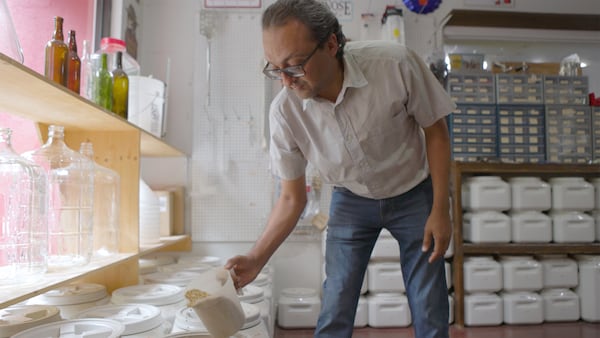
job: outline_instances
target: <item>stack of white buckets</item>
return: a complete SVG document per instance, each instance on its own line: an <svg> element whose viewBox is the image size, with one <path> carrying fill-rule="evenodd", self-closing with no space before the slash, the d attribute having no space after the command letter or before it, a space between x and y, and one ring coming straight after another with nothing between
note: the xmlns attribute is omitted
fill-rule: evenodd
<svg viewBox="0 0 600 338"><path fill-rule="evenodd" d="M378 328L406 327L413 323L405 291L402 273L399 261L400 253L397 242L385 228L381 233L375 245L364 277L354 323L355 328L368 326ZM277 315L278 326L285 328L315 328L320 308L320 299L317 290L305 288L282 289L278 304ZM449 289L451 285L451 267L449 263L445 262L446 281ZM450 314L449 323L453 322L454 300L449 294L449 306ZM450 258L453 254L453 247L451 244L444 258ZM323 253L325 251L326 230L323 234ZM325 270L323 265L323 276L325 277Z"/></svg>
<svg viewBox="0 0 600 338"><path fill-rule="evenodd" d="M487 256L467 257L464 262L465 324L471 326L509 324L533 324L545 322L584 320L594 322L600 321L600 256L585 255L569 256L565 254L530 256ZM506 181L497 176L477 176L466 179L462 186L463 216L463 236L465 241L476 243L550 243L585 243L600 241L600 178L588 181L580 177L552 177L547 183L538 177L515 177Z"/></svg>
<svg viewBox="0 0 600 338"><path fill-rule="evenodd" d="M90 283L78 283L59 288L30 299L27 303L1 310L0 337L9 337L19 332L15 337L41 337L43 332L60 329L60 333L71 334L77 329L96 333L95 337L157 338L162 337L209 337L206 329L201 321L191 309L187 307L184 294L187 283L203 272L215 266L222 266L220 258L186 254L164 254L147 255L140 262L140 280L141 284L116 289L110 296L103 285ZM267 267L254 283L243 288L239 296L246 316L246 323L234 337L268 338L273 336L274 317L271 296L271 272Z"/></svg>

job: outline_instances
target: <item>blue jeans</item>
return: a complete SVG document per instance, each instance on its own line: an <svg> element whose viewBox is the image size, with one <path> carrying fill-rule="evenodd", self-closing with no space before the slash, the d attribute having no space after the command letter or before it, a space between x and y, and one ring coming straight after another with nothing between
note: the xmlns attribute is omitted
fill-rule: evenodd
<svg viewBox="0 0 600 338"><path fill-rule="evenodd" d="M351 338L357 305L366 268L376 241L382 228L388 229L400 245L400 261L416 338L440 337L445 338L449 337L448 316L448 292L445 279L444 259L439 259L429 265L427 261L433 247L426 253L421 252L425 224L431 209L433 196L431 179L428 178L409 191L396 197L379 200L370 199L358 196L344 188L334 188L331 203L327 234L325 259L326 279L323 285L322 306L314 336L320 338Z"/></svg>

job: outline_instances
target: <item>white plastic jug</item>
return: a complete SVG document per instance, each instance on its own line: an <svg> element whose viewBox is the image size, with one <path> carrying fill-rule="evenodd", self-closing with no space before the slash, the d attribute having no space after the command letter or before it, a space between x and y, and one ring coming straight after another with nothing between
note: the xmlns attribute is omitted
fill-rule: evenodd
<svg viewBox="0 0 600 338"><path fill-rule="evenodd" d="M186 298L188 298L188 305L192 307L210 334L216 338L225 338L230 336L241 329L245 322L245 315L242 308L229 271L222 268L213 268L203 273L197 278L191 281L186 290ZM197 298L190 295L197 291L206 293L204 296Z"/></svg>

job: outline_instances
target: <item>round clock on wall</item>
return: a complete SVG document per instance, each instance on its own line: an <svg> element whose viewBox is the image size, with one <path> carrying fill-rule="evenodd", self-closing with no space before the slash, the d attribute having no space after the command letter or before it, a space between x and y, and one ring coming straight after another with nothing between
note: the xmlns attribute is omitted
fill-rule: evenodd
<svg viewBox="0 0 600 338"><path fill-rule="evenodd" d="M426 14L435 11L438 7L442 0L403 0L404 3L409 10L418 14Z"/></svg>

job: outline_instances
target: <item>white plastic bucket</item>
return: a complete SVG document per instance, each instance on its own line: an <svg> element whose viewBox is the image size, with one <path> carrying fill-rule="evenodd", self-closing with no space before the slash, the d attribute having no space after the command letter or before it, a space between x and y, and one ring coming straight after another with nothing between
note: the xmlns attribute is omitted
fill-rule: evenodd
<svg viewBox="0 0 600 338"><path fill-rule="evenodd" d="M504 318L504 322L508 324L538 324L542 323L544 318L543 311L543 302L541 297L539 294L532 292L502 292Z"/></svg>
<svg viewBox="0 0 600 338"><path fill-rule="evenodd" d="M62 319L74 319L82 311L88 308L109 303L110 298L105 286L93 283L75 283L52 290L28 300L27 304L53 305L59 308Z"/></svg>
<svg viewBox="0 0 600 338"><path fill-rule="evenodd" d="M367 273L368 281L367 283L369 292L405 292L405 287L400 263L398 261L394 262L370 262L367 267Z"/></svg>
<svg viewBox="0 0 600 338"><path fill-rule="evenodd" d="M464 209L481 211L486 210L503 211L511 209L511 202L510 185L498 176L476 176L467 178L464 182L461 190L462 204Z"/></svg>
<svg viewBox="0 0 600 338"><path fill-rule="evenodd" d="M277 320L280 327L285 328L312 328L316 327L318 317L321 305L321 303L316 290L307 288L287 288L282 290L278 302L278 313Z"/></svg>
<svg viewBox="0 0 600 338"><path fill-rule="evenodd" d="M552 207L551 190L551 186L540 178L538 177L513 177L508 180L511 188L511 210L516 211L543 211L548 210Z"/></svg>
<svg viewBox="0 0 600 338"><path fill-rule="evenodd" d="M369 326L377 328L402 327L407 327L412 323L412 319L407 297L401 293L381 292L383 293L372 293L367 296L369 313L368 318Z"/></svg>
<svg viewBox="0 0 600 338"><path fill-rule="evenodd" d="M90 319L95 318L99 318L112 319L122 323L125 328L121 337L125 338L162 338L171 331L171 325L165 321L161 314L161 310L156 306L145 304L125 304L121 305L110 304L86 309L77 316L81 319L86 318Z"/></svg>
<svg viewBox="0 0 600 338"><path fill-rule="evenodd" d="M543 274L541 264L530 256L502 256L500 260L503 270L503 287L505 291L536 291L543 288Z"/></svg>
<svg viewBox="0 0 600 338"><path fill-rule="evenodd" d="M0 309L0 337L10 337L19 332L41 325L62 320L61 319L59 310L57 307L48 305L18 305Z"/></svg>
<svg viewBox="0 0 600 338"><path fill-rule="evenodd" d="M507 243L511 241L511 222L510 217L503 213L498 211L477 211L473 212L468 212L463 215L463 239L470 242L477 243L488 243L492 242Z"/></svg>
<svg viewBox="0 0 600 338"><path fill-rule="evenodd" d="M501 298L497 294L479 293L469 294L464 296L465 321L465 325L470 326L495 326L500 325L503 321L503 303Z"/></svg>
<svg viewBox="0 0 600 338"><path fill-rule="evenodd" d="M467 257L464 261L463 267L464 281L464 288L465 292L473 293L484 292L495 292L501 290L503 286L502 271L501 264L491 257L480 256L482 257L472 256L474 257Z"/></svg>
<svg viewBox="0 0 600 338"><path fill-rule="evenodd" d="M518 243L547 243L552 241L552 219L547 215L539 211L519 211L515 212L511 212L510 216L511 220L511 237L513 242Z"/></svg>
<svg viewBox="0 0 600 338"><path fill-rule="evenodd" d="M577 211L586 211L594 209L594 187L590 182L585 181L583 177L556 177L549 180L552 187L552 210Z"/></svg>
<svg viewBox="0 0 600 338"><path fill-rule="evenodd" d="M579 296L570 290L562 288L563 289L547 289L542 291L541 294L544 304L544 320L548 322L576 321L580 319L580 307Z"/></svg>
<svg viewBox="0 0 600 338"><path fill-rule="evenodd" d="M186 301L184 295L184 289L175 285L161 284L147 284L143 285L137 285L120 288L113 291L111 299L111 303L120 305L127 304L146 304L153 305L159 308L164 319L172 324L177 310L186 305Z"/></svg>
<svg viewBox="0 0 600 338"><path fill-rule="evenodd" d="M115 320L95 318L93 319L74 319L55 322L34 327L13 335L11 338L38 338L43 337L62 338L83 337L106 338L117 338L121 336L125 328L123 324Z"/></svg>

